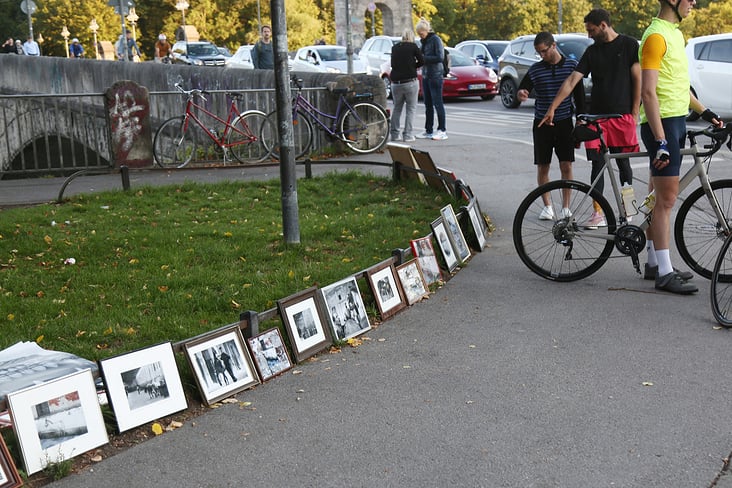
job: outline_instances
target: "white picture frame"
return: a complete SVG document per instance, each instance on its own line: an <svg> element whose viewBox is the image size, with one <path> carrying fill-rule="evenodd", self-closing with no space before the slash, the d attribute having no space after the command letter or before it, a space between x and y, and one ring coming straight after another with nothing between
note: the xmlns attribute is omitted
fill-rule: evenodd
<svg viewBox="0 0 732 488"><path fill-rule="evenodd" d="M459 264L458 258L451 242L442 215L430 224L433 230L433 234L442 254L445 265L449 273L455 270Z"/></svg>
<svg viewBox="0 0 732 488"><path fill-rule="evenodd" d="M94 379L90 368L8 394L8 404L15 432L20 445L27 474L32 474L42 470L51 463L58 463L69 459L109 442L96 390Z"/></svg>
<svg viewBox="0 0 732 488"><path fill-rule="evenodd" d="M471 255L467 242L461 229L455 213L451 203L442 208L440 212L445 224L448 236L452 244L460 263L465 263Z"/></svg>

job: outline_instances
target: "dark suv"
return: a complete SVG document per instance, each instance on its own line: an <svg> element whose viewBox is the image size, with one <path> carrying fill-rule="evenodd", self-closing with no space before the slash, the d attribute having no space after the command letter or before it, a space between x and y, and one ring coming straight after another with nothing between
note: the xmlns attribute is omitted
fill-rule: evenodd
<svg viewBox="0 0 732 488"><path fill-rule="evenodd" d="M522 79L526 74L530 66L541 59L535 50L533 43L535 35L525 35L512 40L504 52L499 58L499 75L500 79L499 92L502 104L507 108L517 108L520 104L517 95L518 88ZM579 61L587 47L595 41L587 36L576 34L560 34L554 36L558 48L565 57ZM591 77L583 79L586 97L589 102L592 85Z"/></svg>
<svg viewBox="0 0 732 488"><path fill-rule="evenodd" d="M206 41L194 41L196 42L177 41L173 46L172 50L173 60L174 64L183 64L195 66L224 66L226 61L226 57L220 53L217 47L213 43Z"/></svg>

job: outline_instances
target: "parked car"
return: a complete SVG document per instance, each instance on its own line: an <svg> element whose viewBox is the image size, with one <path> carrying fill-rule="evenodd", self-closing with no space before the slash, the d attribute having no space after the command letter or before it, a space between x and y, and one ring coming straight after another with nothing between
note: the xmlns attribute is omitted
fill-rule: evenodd
<svg viewBox="0 0 732 488"><path fill-rule="evenodd" d="M455 47L466 55L475 59L482 65L492 68L497 74L499 71L498 59L508 45L510 41L502 40L469 40L458 43Z"/></svg>
<svg viewBox="0 0 732 488"><path fill-rule="evenodd" d="M485 100L492 100L498 93L498 77L493 69L482 66L475 60L467 56L454 48L446 47L450 58L450 73L444 78L443 89L443 98L452 98L478 96ZM391 83L389 77L391 71L390 60L382 65L382 75L388 98L391 94ZM421 69L417 69L420 82L420 88L419 95L422 96Z"/></svg>
<svg viewBox="0 0 732 488"><path fill-rule="evenodd" d="M347 61L346 48L342 46L332 45L314 45L301 48L297 51L292 63L292 71L299 71L322 72L335 73L347 73ZM353 73L366 73L366 67L357 54L353 54L352 63Z"/></svg>
<svg viewBox="0 0 732 488"><path fill-rule="evenodd" d="M358 54L361 59L366 65L366 73L372 75L379 75L381 71L381 66L386 62L390 62L392 46L401 41L400 37L378 35L367 39Z"/></svg>
<svg viewBox="0 0 732 488"><path fill-rule="evenodd" d="M217 46L218 52L227 58L227 59L232 57L232 54L227 47L221 46Z"/></svg>
<svg viewBox="0 0 732 488"><path fill-rule="evenodd" d="M535 35L525 35L512 40L499 58L499 76L500 80L499 91L502 103L507 108L517 108L520 104L517 95L518 88L529 67L541 59L535 50L533 43ZM588 46L592 44L594 40L586 36L578 34L560 34L554 36L558 49L566 58L579 60ZM583 79L586 98L589 102L592 87L591 76Z"/></svg>
<svg viewBox="0 0 732 488"><path fill-rule="evenodd" d="M173 46L172 51L174 64L182 64L200 66L224 66L226 59L219 51L217 47L213 43L206 41L197 41L193 42L181 41L177 41Z"/></svg>
<svg viewBox="0 0 732 488"><path fill-rule="evenodd" d="M691 90L704 106L717 113L721 116L725 115L729 117L732 113L732 33L725 33L698 37L689 39L686 49L691 86Z"/></svg>
<svg viewBox="0 0 732 488"><path fill-rule="evenodd" d="M226 60L226 68L232 68L253 69L253 65L251 55L251 51L255 45L244 45L239 47L234 55L230 58Z"/></svg>

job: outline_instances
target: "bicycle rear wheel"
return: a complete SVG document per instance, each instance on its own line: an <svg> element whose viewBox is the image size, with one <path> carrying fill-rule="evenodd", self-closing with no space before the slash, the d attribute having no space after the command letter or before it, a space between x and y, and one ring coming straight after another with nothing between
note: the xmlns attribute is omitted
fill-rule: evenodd
<svg viewBox="0 0 732 488"><path fill-rule="evenodd" d="M680 207L674 225L674 231L675 241L680 255L686 264L698 274L708 279L712 277L714 265L724 241L727 237L708 198L701 187L690 194ZM711 181L712 190L727 223L732 226L732 179ZM724 279L732 279L732 269L729 275L724 272Z"/></svg>
<svg viewBox="0 0 732 488"><path fill-rule="evenodd" d="M374 152L382 148L387 143L389 132L389 119L384 109L378 105L368 102L362 102L354 105L344 112L338 124L338 128L343 141L353 152L364 154Z"/></svg>
<svg viewBox="0 0 732 488"><path fill-rule="evenodd" d="M300 159L308 154L314 137L312 124L304 113L298 110L293 120L293 137L295 158ZM279 134L277 130L277 112L272 112L266 116L269 121L267 130L273 131L273 135L267 135L263 138L266 146L268 145L272 156L279 159Z"/></svg>
<svg viewBox="0 0 732 488"><path fill-rule="evenodd" d="M563 282L573 281L587 277L599 269L607 260L613 251L616 223L613 211L606 199L595 190L591 190L589 185L571 180L552 181L530 192L519 206L513 221L513 232L514 246L520 258L529 269L545 279ZM598 203L604 213L607 226L594 229L587 229L582 225L590 219L594 210L593 199ZM539 216L545 206L542 197L545 193L548 197L555 216L550 220L540 220ZM569 196L569 207L572 214L571 218L561 218L563 197Z"/></svg>
<svg viewBox="0 0 732 488"><path fill-rule="evenodd" d="M720 325L727 327L732 327L732 282L729 278L732 273L732 249L730 246L732 243L732 235L724 240L716 259L711 279L710 294L713 315Z"/></svg>
<svg viewBox="0 0 732 488"><path fill-rule="evenodd" d="M196 141L188 132L184 116L177 116L166 120L157 130L154 138L153 147L153 153L156 163L163 168L180 168L186 166L192 159L196 151Z"/></svg>
<svg viewBox="0 0 732 488"><path fill-rule="evenodd" d="M240 163L246 164L257 163L266 160L270 153L270 149L273 145L271 141L269 145L264 143L263 137L272 137L273 131L268 128L269 121L266 115L262 112L253 110L254 111L248 111L236 118L231 124L236 130L230 129L228 136L228 142L231 152Z"/></svg>

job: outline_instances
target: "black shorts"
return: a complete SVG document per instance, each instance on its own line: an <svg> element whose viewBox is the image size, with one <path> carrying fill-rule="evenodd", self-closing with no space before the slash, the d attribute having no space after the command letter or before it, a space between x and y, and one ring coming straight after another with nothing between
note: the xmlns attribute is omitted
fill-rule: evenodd
<svg viewBox="0 0 732 488"><path fill-rule="evenodd" d="M575 144L573 138L573 123L571 118L555 121L553 126L545 124L538 128L540 120L535 118L533 124L534 160L534 164L547 164L551 163L553 149L560 162L574 162L574 156Z"/></svg>

